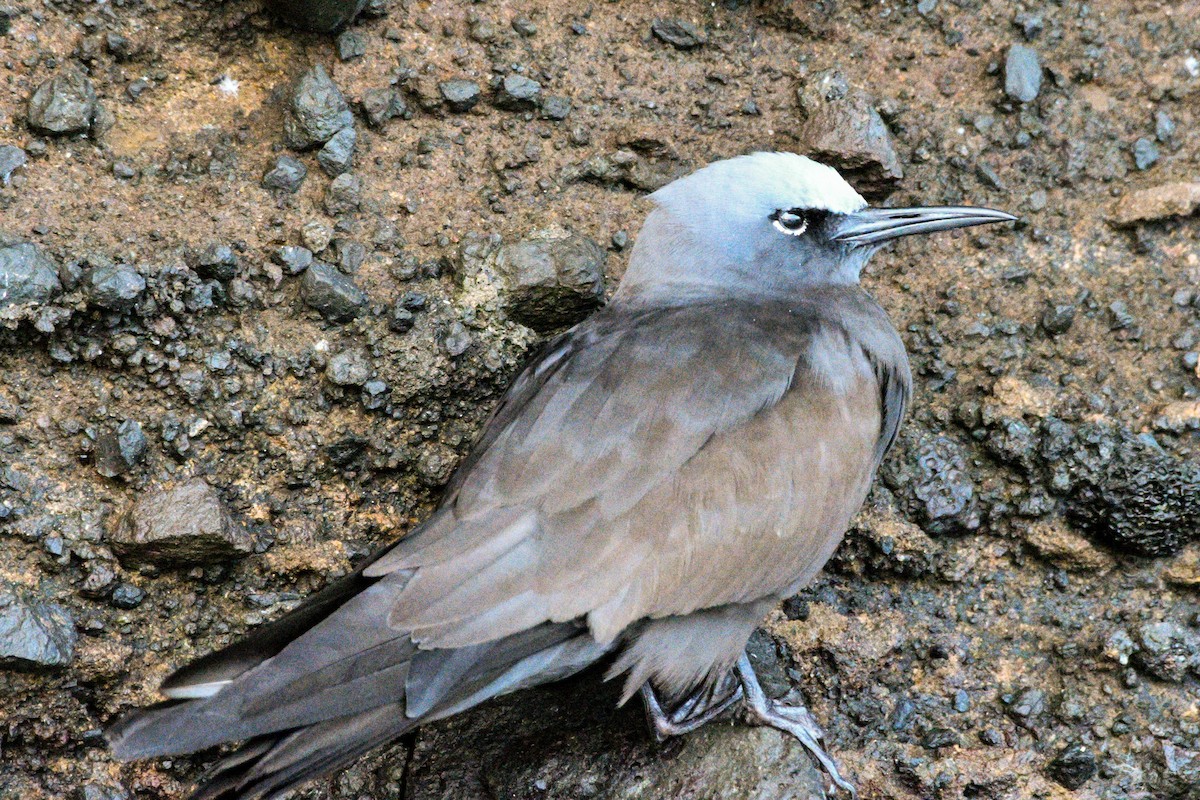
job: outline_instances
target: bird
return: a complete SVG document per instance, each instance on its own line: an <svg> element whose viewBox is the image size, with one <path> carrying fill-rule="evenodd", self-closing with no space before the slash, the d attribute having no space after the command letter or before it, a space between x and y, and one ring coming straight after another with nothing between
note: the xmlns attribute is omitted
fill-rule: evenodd
<svg viewBox="0 0 1200 800"><path fill-rule="evenodd" d="M793 152L758 152L716 161L657 190L618 287L605 307L544 345L513 381L427 521L285 615L173 673L159 686L165 701L123 716L105 732L116 757L125 760L177 755L240 742L201 779L193 800L274 798L424 724L454 715L500 695L565 678L595 664L607 664L606 678L623 680L622 703L640 696L655 738L683 735L728 712L796 737L825 769L834 791L856 792L821 743L822 731L806 708L766 698L745 651L750 635L772 608L807 585L836 549L899 431L913 385L904 343L883 310L858 283L865 264L884 244L901 237L1017 219L1006 212L974 207L871 207L835 169Z"/></svg>

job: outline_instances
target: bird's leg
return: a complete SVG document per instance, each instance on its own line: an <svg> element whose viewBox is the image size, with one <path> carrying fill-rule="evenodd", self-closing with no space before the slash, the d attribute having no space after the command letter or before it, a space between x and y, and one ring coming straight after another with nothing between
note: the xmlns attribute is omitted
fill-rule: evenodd
<svg viewBox="0 0 1200 800"><path fill-rule="evenodd" d="M742 685L728 676L724 680L696 692L670 712L664 710L649 681L640 690L644 703L648 721L658 741L688 733L697 729L718 716L742 699Z"/></svg>
<svg viewBox="0 0 1200 800"><path fill-rule="evenodd" d="M858 797L854 786L843 778L834 760L820 745L823 733L807 709L802 706L789 706L767 698L747 657L744 653L737 662L736 671L741 684L744 713L749 724L771 727L795 736L822 766L836 787L847 792L852 800Z"/></svg>

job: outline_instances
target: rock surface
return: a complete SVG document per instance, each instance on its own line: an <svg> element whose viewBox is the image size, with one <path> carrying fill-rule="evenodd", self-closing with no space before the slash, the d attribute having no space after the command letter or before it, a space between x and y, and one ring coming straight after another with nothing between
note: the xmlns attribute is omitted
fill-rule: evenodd
<svg viewBox="0 0 1200 800"><path fill-rule="evenodd" d="M244 556L253 550L253 540L250 534L234 520L215 489L202 478L194 478L177 484L156 489L142 496L117 520L109 537L110 544L123 563L165 566L185 566L211 563Z"/></svg>

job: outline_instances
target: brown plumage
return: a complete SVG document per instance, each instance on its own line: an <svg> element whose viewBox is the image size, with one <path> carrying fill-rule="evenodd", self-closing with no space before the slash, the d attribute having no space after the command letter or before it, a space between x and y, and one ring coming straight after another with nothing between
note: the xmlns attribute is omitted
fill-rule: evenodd
<svg viewBox="0 0 1200 800"><path fill-rule="evenodd" d="M671 235L640 237L626 283L608 307L546 345L510 388L431 520L352 575L242 642L183 669L164 683L164 694L183 699L135 713L108 732L122 759L188 752L235 740L247 743L219 764L196 797L229 799L272 795L338 766L424 722L447 716L503 693L564 677L604 658L611 658L610 676L625 675L625 698L647 685L673 703L722 690L755 625L772 606L810 581L836 548L896 433L909 395L909 372L902 342L880 308L852 281L837 280L839 273L800 274L793 282L747 278L739 272L723 283L709 274L743 271L733 255L714 250L695 283L678 276L690 254L684 225L667 192L656 224ZM817 207L829 228L812 246L858 253L835 239L860 204L835 185L835 199ZM793 252L810 270L845 267L817 249ZM772 266L773 251L753 253L754 263ZM813 180L807 160L794 181Z"/></svg>

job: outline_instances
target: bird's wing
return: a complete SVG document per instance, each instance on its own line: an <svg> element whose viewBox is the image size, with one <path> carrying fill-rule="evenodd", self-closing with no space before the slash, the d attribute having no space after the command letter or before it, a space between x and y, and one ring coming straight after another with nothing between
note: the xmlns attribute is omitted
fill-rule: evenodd
<svg viewBox="0 0 1200 800"><path fill-rule="evenodd" d="M815 572L829 555L864 495L895 414L880 408L888 392L879 380L876 360L896 362L907 379L902 347L880 309L857 289L815 296L800 304L728 302L640 312L602 313L551 345L518 380L453 483L453 493L431 523L368 568L365 576L395 578L396 592L389 622L424 648L463 647L546 623L586 617L597 639L609 640L635 619L676 614L777 593ZM863 349L872 336L889 344L882 355Z"/></svg>

